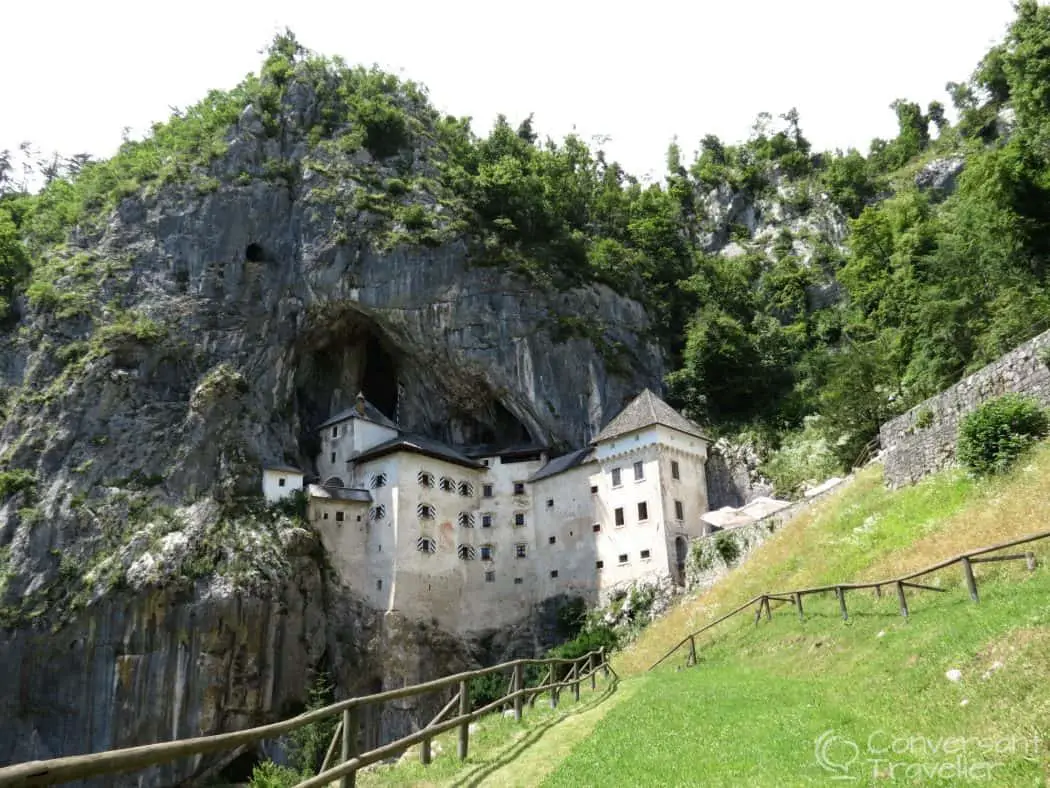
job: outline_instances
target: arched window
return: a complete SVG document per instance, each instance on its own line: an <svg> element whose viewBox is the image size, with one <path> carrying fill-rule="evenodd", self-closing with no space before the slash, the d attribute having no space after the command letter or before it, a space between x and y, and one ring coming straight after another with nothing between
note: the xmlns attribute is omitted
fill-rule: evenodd
<svg viewBox="0 0 1050 788"><path fill-rule="evenodd" d="M387 475L384 473L371 474L370 485L373 489L384 487L387 482Z"/></svg>
<svg viewBox="0 0 1050 788"><path fill-rule="evenodd" d="M435 483L433 474L426 471L420 471L417 475L417 479L420 486L424 488L433 488Z"/></svg>
<svg viewBox="0 0 1050 788"><path fill-rule="evenodd" d="M376 521L383 519L386 515L385 506L382 504L378 504L370 508L369 515L369 520Z"/></svg>
<svg viewBox="0 0 1050 788"><path fill-rule="evenodd" d="M441 477L439 484L440 490L447 492L455 493L457 486L454 480L448 477Z"/></svg>
<svg viewBox="0 0 1050 788"><path fill-rule="evenodd" d="M420 519L428 520L434 518L436 514L435 508L433 505L425 503L420 503L417 507L417 514Z"/></svg>
<svg viewBox="0 0 1050 788"><path fill-rule="evenodd" d="M436 552L437 546L436 540L429 537L419 537L417 541L417 550L425 554L433 554Z"/></svg>
<svg viewBox="0 0 1050 788"><path fill-rule="evenodd" d="M458 546L457 552L458 556L461 560L475 560L476 556L476 550L474 546L467 544L462 544Z"/></svg>
<svg viewBox="0 0 1050 788"><path fill-rule="evenodd" d="M474 488L472 484L468 481L463 481L459 483L459 495L466 497L472 497L474 494Z"/></svg>
<svg viewBox="0 0 1050 788"><path fill-rule="evenodd" d="M475 522L474 514L470 512L460 512L458 518L459 526L466 528L474 528Z"/></svg>

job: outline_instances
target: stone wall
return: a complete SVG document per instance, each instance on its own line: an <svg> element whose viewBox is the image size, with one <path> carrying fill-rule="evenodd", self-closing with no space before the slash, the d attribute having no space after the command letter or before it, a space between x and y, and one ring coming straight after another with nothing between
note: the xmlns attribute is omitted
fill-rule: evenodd
<svg viewBox="0 0 1050 788"><path fill-rule="evenodd" d="M880 439L885 461L885 479L888 486L897 487L913 483L929 474L954 464L956 444L960 420L986 400L1008 392L1016 392L1031 395L1045 405L1050 405L1050 368L1040 357L1050 346L1050 331L1041 334L949 388L883 425L880 430Z"/></svg>

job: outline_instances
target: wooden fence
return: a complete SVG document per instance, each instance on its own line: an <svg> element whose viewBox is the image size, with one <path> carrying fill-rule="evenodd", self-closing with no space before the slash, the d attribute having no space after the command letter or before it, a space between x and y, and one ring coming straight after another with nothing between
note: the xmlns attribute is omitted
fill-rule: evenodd
<svg viewBox="0 0 1050 788"><path fill-rule="evenodd" d="M755 623L758 624L764 614L767 620L771 619L770 600L791 604L796 608L800 621L803 617L803 596L830 592L836 594L843 619L848 619L846 592L873 589L878 597L882 596L883 588L895 588L901 615L907 617L909 613L906 589L945 592L944 588L912 582L916 579L959 563L969 594L975 603L980 600L973 566L978 563L1017 560L1025 560L1029 571L1035 570L1035 555L1030 551L1016 554L989 556L994 552L1044 539L1050 538L1050 530L960 554L909 574L884 580L823 586L759 595L685 637L651 666L650 672L688 644L687 665L696 665L696 637L755 605Z"/></svg>
<svg viewBox="0 0 1050 788"><path fill-rule="evenodd" d="M504 706L513 708L515 719L521 721L524 704L534 705L540 693L549 693L551 707L556 708L562 689L571 689L575 701L579 700L581 683L588 682L594 691L598 674L615 676L603 648L575 659L520 659L411 686L344 700L284 721L240 731L133 747L91 754L22 763L0 769L0 786L29 786L50 785L139 770L178 759L229 750L286 733L337 715L341 718L319 774L298 784L295 788L312 788L337 783L343 788L355 785L355 774L361 768L396 755L419 743L421 763L430 764L432 738L458 727L458 758L467 758L471 722ZM453 697L427 726L414 733L365 752L358 752L363 708L391 701L440 691L454 687ZM508 689L501 698L473 711L470 707L471 680L502 672L509 673ZM546 668L543 679L533 687L526 686L526 666ZM445 719L456 708L455 717Z"/></svg>

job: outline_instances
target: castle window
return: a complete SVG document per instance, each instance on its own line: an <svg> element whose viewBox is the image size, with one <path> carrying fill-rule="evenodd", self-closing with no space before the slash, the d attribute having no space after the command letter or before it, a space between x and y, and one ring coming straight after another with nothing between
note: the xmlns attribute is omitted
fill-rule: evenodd
<svg viewBox="0 0 1050 788"><path fill-rule="evenodd" d="M672 459L671 464L671 473L672 479L676 480L680 480L680 471L678 462Z"/></svg>
<svg viewBox="0 0 1050 788"><path fill-rule="evenodd" d="M387 482L387 475L383 473L372 474L370 481L370 486L374 489L384 487Z"/></svg>
<svg viewBox="0 0 1050 788"><path fill-rule="evenodd" d="M328 520L329 518L329 512L325 511L323 514L323 518L324 520Z"/></svg>
<svg viewBox="0 0 1050 788"><path fill-rule="evenodd" d="M625 525L624 511L622 507L619 507L614 510L614 524L618 527Z"/></svg>
<svg viewBox="0 0 1050 788"><path fill-rule="evenodd" d="M520 559L527 557L527 543L517 543L515 546L515 556Z"/></svg>
<svg viewBox="0 0 1050 788"><path fill-rule="evenodd" d="M611 483L613 488L621 486L621 468L614 468L611 472Z"/></svg>
<svg viewBox="0 0 1050 788"><path fill-rule="evenodd" d="M417 550L425 554L433 554L436 552L437 546L436 540L426 536L417 538Z"/></svg>
<svg viewBox="0 0 1050 788"><path fill-rule="evenodd" d="M641 460L633 464L633 468L634 478L635 481L640 481L644 479L644 464Z"/></svg>
<svg viewBox="0 0 1050 788"><path fill-rule="evenodd" d="M373 521L377 521L382 519L386 516L385 507L382 503L372 507L371 506L369 513L369 519Z"/></svg>
<svg viewBox="0 0 1050 788"><path fill-rule="evenodd" d="M639 521L645 521L648 519L647 502L639 502L637 506L638 518Z"/></svg>
<svg viewBox="0 0 1050 788"><path fill-rule="evenodd" d="M547 499L546 504L547 508L552 508L554 505L554 499Z"/></svg>
<svg viewBox="0 0 1050 788"><path fill-rule="evenodd" d="M495 582L495 571L485 571L485 582L490 583Z"/></svg>
<svg viewBox="0 0 1050 788"><path fill-rule="evenodd" d="M330 460L333 465L336 461L336 452L332 451L330 456Z"/></svg>
<svg viewBox="0 0 1050 788"><path fill-rule="evenodd" d="M332 429L332 437L334 438L338 436L338 426L334 426Z"/></svg>
<svg viewBox="0 0 1050 788"><path fill-rule="evenodd" d="M619 564L627 564L628 562L628 554L621 554L618 556L618 560Z"/></svg>
<svg viewBox="0 0 1050 788"><path fill-rule="evenodd" d="M456 489L456 484L454 480L448 477L441 477L439 483L439 487L442 491L455 493Z"/></svg>
<svg viewBox="0 0 1050 788"><path fill-rule="evenodd" d="M525 494L525 482L518 481L514 483L514 495L520 496Z"/></svg>
<svg viewBox="0 0 1050 788"><path fill-rule="evenodd" d="M482 520L481 522L482 528L490 528L492 525L492 513L486 513L482 515Z"/></svg>
<svg viewBox="0 0 1050 788"><path fill-rule="evenodd" d="M286 478L281 476L278 480L278 486L280 487L284 487L286 483Z"/></svg>
<svg viewBox="0 0 1050 788"><path fill-rule="evenodd" d="M517 527L522 527L526 525L525 518L525 513L521 512L517 512L514 516L514 525Z"/></svg>
<svg viewBox="0 0 1050 788"><path fill-rule="evenodd" d="M599 490L598 485L591 485L590 488L590 493L593 495L597 495Z"/></svg>
<svg viewBox="0 0 1050 788"><path fill-rule="evenodd" d="M464 481L459 483L459 495L466 497L470 497L474 495L474 489L472 484L468 481Z"/></svg>
<svg viewBox="0 0 1050 788"><path fill-rule="evenodd" d="M548 544L552 545L556 543L556 536L550 536L548 540Z"/></svg>
<svg viewBox="0 0 1050 788"><path fill-rule="evenodd" d="M474 528L475 524L474 514L470 512L460 512L458 518L459 526L466 528Z"/></svg>
<svg viewBox="0 0 1050 788"><path fill-rule="evenodd" d="M601 532L601 525L600 523L596 523L592 525L592 532L597 533Z"/></svg>
<svg viewBox="0 0 1050 788"><path fill-rule="evenodd" d="M376 590L382 590L382 579L377 579L376 584Z"/></svg>
<svg viewBox="0 0 1050 788"><path fill-rule="evenodd" d="M642 550L640 554L641 559L645 560L649 559L651 554L649 549L645 550Z"/></svg>
<svg viewBox="0 0 1050 788"><path fill-rule="evenodd" d="M514 579L514 583L515 585L519 585L523 584L523 578L517 577L515 578Z"/></svg>
<svg viewBox="0 0 1050 788"><path fill-rule="evenodd" d="M434 488L434 476L430 473L426 471L420 471L417 475L417 479L420 486L424 488Z"/></svg>
<svg viewBox="0 0 1050 788"><path fill-rule="evenodd" d="M339 511L337 512L336 513L335 520L340 523L344 521L344 512L340 511Z"/></svg>
<svg viewBox="0 0 1050 788"><path fill-rule="evenodd" d="M676 519L680 521L684 520L684 509L683 504L680 500L675 500L674 503L675 513Z"/></svg>
<svg viewBox="0 0 1050 788"><path fill-rule="evenodd" d="M481 560L485 561L489 561L493 560L493 545L489 544L481 545L480 552L480 556Z"/></svg>
<svg viewBox="0 0 1050 788"><path fill-rule="evenodd" d="M600 570L603 569L604 565L604 561L600 560L597 560L595 564L596 569Z"/></svg>
<svg viewBox="0 0 1050 788"><path fill-rule="evenodd" d="M417 506L417 514L420 519L428 520L434 518L436 513L434 506L426 503L422 503Z"/></svg>
<svg viewBox="0 0 1050 788"><path fill-rule="evenodd" d="M551 570L550 573L550 578L555 579L558 577L558 570Z"/></svg>
<svg viewBox="0 0 1050 788"><path fill-rule="evenodd" d="M483 490L482 494L484 498L489 498L493 497L493 485L489 484L483 485Z"/></svg>
<svg viewBox="0 0 1050 788"><path fill-rule="evenodd" d="M461 560L475 560L476 556L476 550L473 545L465 544L458 545L457 554Z"/></svg>

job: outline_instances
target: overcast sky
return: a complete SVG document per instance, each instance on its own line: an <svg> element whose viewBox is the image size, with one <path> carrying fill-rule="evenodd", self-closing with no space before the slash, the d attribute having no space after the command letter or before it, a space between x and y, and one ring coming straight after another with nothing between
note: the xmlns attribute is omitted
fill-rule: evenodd
<svg viewBox="0 0 1050 788"><path fill-rule="evenodd" d="M42 149L112 155L125 125L139 133L168 115L168 107L192 104L212 88L229 88L261 64L260 50L287 25L308 48L355 63L375 64L427 85L432 101L443 111L472 117L474 130L483 134L500 111L516 122L534 112L536 131L560 137L575 128L581 136L610 135L606 149L633 173L663 175L665 148L675 135L689 158L706 132L732 142L745 138L758 111L778 114L797 106L803 131L818 149L854 146L866 151L870 138L895 134L895 121L888 105L897 97L948 103L943 84L966 78L988 47L1001 38L1012 15L1012 0L693 0L617 3L577 0L401 2L310 0L190 0L168 5L128 0L13 0L0 4L0 73L5 74L0 99L0 151L30 139Z"/></svg>

